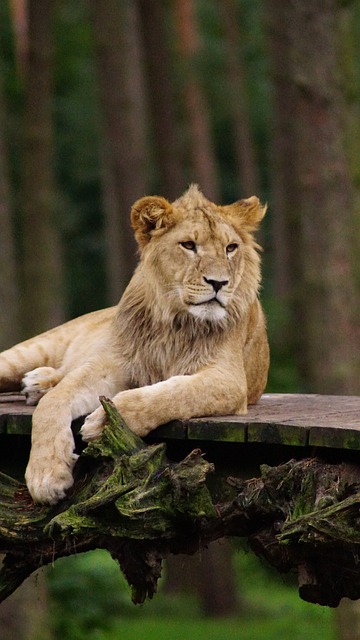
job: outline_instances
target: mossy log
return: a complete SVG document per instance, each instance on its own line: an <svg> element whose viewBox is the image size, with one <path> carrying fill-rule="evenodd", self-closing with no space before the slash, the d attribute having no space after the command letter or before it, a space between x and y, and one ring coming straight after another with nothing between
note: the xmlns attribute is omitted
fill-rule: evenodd
<svg viewBox="0 0 360 640"><path fill-rule="evenodd" d="M234 478L227 479L232 495L215 505L206 483L207 475L214 471L213 465L206 461L198 448L180 462L170 462L166 456L165 443L148 446L128 429L110 401L102 399L109 420L103 436L85 449L78 463L74 487L67 498L53 508L34 504L24 484L0 473L0 552L6 554L0 576L0 602L9 595L36 569L61 557L96 548L106 548L118 562L132 589L133 602L140 603L155 593L163 559L172 554L184 553L192 554L215 539L226 536L243 536L256 554L263 557L281 573L298 572L300 596L308 601L336 607L342 597L360 598L360 468L347 465L330 465L317 459L293 460L274 468L262 466L261 477L245 481Z"/></svg>

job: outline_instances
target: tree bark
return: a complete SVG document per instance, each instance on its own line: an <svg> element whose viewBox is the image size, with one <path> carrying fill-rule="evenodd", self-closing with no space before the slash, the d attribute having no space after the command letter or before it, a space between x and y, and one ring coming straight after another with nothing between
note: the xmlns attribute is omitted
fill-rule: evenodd
<svg viewBox="0 0 360 640"><path fill-rule="evenodd" d="M55 215L56 203L53 169L52 102L52 82L53 62L52 31L54 0L29 0L29 51L25 87L24 148L23 161L22 216L23 258L23 284L22 303L23 333L26 338L58 324L64 321L62 279L62 265L59 234Z"/></svg>
<svg viewBox="0 0 360 640"><path fill-rule="evenodd" d="M114 304L118 299L131 278L136 262L136 247L130 225L130 210L133 202L147 192L146 160L146 144L142 72L140 60L136 6L128 0L121 2L114 0L89 0L90 12L94 34L100 93L102 103L105 141L104 156L106 180L104 184L105 189L111 186L104 199L108 228L109 261L110 301Z"/></svg>

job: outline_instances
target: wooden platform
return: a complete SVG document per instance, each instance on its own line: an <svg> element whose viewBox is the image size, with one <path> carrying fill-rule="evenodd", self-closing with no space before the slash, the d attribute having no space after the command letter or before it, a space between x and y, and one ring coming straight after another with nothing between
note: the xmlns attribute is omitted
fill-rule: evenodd
<svg viewBox="0 0 360 640"><path fill-rule="evenodd" d="M185 422L175 421L160 427L151 435L161 440L179 440L215 442L273 444L301 447L324 447L337 449L360 450L360 396L338 396L279 394L265 394L257 405L251 406L246 416L236 416L193 419ZM34 407L27 406L22 396L18 394L0 394L0 434L17 435L29 435L31 431L31 418Z"/></svg>

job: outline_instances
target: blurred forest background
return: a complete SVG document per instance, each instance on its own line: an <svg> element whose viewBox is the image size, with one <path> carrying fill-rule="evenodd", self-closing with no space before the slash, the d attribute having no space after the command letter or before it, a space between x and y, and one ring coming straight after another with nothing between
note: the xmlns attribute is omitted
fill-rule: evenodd
<svg viewBox="0 0 360 640"><path fill-rule="evenodd" d="M117 302L136 264L136 251L128 221L131 204L144 194L158 194L175 200L191 182L198 182L207 197L222 204L255 194L270 206L259 240L264 249L262 299L267 313L272 360L268 391L360 394L360 162L360 0L100 0L0 0L0 349L77 315ZM59 569L50 579L52 622L43 624L48 583L41 579L15 604L15 611L33 611L32 622L14 631L14 615L3 607L0 616L1 638L37 638L117 638L106 630L112 616L126 615L120 607L122 587L103 582L103 574L112 575L112 569L98 556L83 566ZM234 637L258 639L275 637L360 638L355 606L337 614L338 636L330 622L330 613L283 603L283 584L269 587L278 598L265 597L269 576L257 582L264 590L248 593L262 606L239 607L248 585L260 568L237 558L237 569L230 571L231 554L224 554L220 570L204 578L207 585L214 583L213 594L202 591L203 612L216 612L216 596L233 581L232 614L241 609L243 622L234 627ZM140 618L146 633L121 631L121 638L152 638L149 619ZM259 630L245 631L248 611L260 614ZM201 639L200 628L188 630L183 619L181 628L170 633L173 639L191 632ZM284 627L267 628L269 611L276 621L282 616ZM73 586L86 593L81 604ZM226 565L225 587L218 586ZM186 603L181 612L187 616L192 607ZM170 637L164 635L154 626L154 637ZM98 581L89 565L102 576ZM314 629L306 626L314 618Z"/></svg>

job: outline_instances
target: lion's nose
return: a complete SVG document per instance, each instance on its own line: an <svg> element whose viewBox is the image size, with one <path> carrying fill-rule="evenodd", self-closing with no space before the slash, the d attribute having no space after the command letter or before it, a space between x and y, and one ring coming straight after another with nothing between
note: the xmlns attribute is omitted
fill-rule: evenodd
<svg viewBox="0 0 360 640"><path fill-rule="evenodd" d="M204 278L205 282L211 285L216 293L224 286L228 284L229 281L227 280L219 280L209 279L205 277Z"/></svg>

